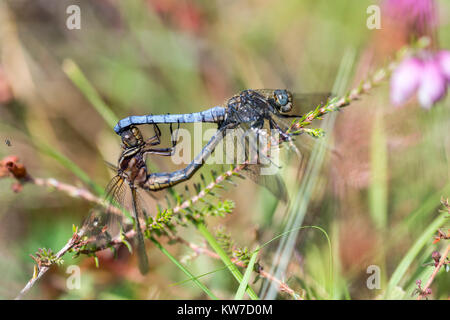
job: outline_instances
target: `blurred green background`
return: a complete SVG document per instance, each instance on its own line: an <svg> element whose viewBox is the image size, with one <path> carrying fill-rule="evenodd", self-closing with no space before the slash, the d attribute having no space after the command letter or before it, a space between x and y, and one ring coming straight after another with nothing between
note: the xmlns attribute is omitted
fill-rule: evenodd
<svg viewBox="0 0 450 320"><path fill-rule="evenodd" d="M244 88L287 88L296 92L331 91L338 84L347 89L357 86L366 76L387 62L406 42L383 17L381 31L366 28L367 6L380 2L363 0L207 1L143 0L119 1L12 0L0 2L0 156L17 155L33 177L52 178L81 187L94 189L52 155L56 152L62 154L84 171L99 187L105 187L112 174L104 164L104 159L115 164L120 152L120 139L63 71L63 60L70 59L78 65L105 102L119 118L137 114L182 113L199 111L219 104ZM220 195L237 203L233 213L225 218L213 218L208 221L211 231L222 224L239 245L251 248L281 233L292 215L299 215L303 224L324 227L332 241L333 279L329 277L329 248L325 237L317 230L307 229L300 232L281 279L307 299L381 299L388 289L390 298L410 298L417 279L426 282L433 269L422 265L431 261L431 251L442 249L445 243L432 244L436 228L431 225L439 216L440 198L450 196L449 168L450 142L448 138L450 115L448 99L427 112L412 102L402 108L394 108L389 102L389 83L385 83L334 116L326 128L327 149L312 166L317 174L306 181L295 181L299 163L292 162L283 171L291 193L302 209L292 212L263 189L249 181L237 181L239 185ZM0 299L14 298L32 275L33 262L28 256L43 247L59 250L72 235L72 224L78 225L93 205L58 191L27 185L17 194L11 190L12 179L1 179L0 187ZM147 244L151 270L146 276L140 275L134 257L121 247L117 261L106 251L100 258L100 268L96 268L92 258L64 256L64 266L52 268L26 298L38 299L206 299L205 294L192 283L171 285L187 277L152 244ZM232 298L238 285L224 269L201 279L220 298ZM436 42L443 48L450 48L450 3L438 0L440 21ZM223 267L220 261L201 255L185 263L195 276ZM449 298L450 278L442 271L433 282L433 299ZM81 267L81 290L67 290L65 269L73 263ZM260 251L260 262L268 272L279 263L274 258L279 240ZM66 8L73 3L81 7L81 30L68 30ZM381 289L369 290L366 284L369 265L378 265L381 271ZM185 246L168 244L161 238L163 245L180 260L193 252ZM192 227L178 230L184 239L201 245L204 240ZM164 171L177 168L166 158L153 157L151 167ZM260 280L253 287L265 292L267 284ZM345 64L348 77L337 75ZM281 292L276 298L290 298Z"/></svg>

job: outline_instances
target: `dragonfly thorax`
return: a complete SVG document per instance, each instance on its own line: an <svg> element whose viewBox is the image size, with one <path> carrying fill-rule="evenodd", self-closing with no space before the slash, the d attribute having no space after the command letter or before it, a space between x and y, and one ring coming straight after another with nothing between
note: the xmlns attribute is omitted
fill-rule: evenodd
<svg viewBox="0 0 450 320"><path fill-rule="evenodd" d="M138 148L132 148L137 150L132 154L127 155L123 154L119 160L119 170L118 174L129 183L135 185L139 185L144 182L147 176L147 169L145 161L140 152Z"/></svg>

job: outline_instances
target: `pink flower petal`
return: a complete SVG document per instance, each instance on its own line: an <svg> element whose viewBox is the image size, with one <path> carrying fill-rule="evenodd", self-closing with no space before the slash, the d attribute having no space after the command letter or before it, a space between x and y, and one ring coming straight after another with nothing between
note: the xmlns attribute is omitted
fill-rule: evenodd
<svg viewBox="0 0 450 320"><path fill-rule="evenodd" d="M450 83L450 51L445 50L438 52L437 58L439 62L441 70L441 71L445 76L448 82L449 81Z"/></svg>
<svg viewBox="0 0 450 320"><path fill-rule="evenodd" d="M447 89L446 83L446 79L444 75L441 71L440 64L435 60L430 60L425 63L423 68L421 81L418 93L418 98L421 105L425 108L430 108L434 104L445 96Z"/></svg>
<svg viewBox="0 0 450 320"><path fill-rule="evenodd" d="M402 104L412 96L419 86L420 82L420 79L423 67L422 63L419 59L415 58L408 58L403 61L395 70L392 75L390 84L391 88L391 101L394 105L398 105Z"/></svg>

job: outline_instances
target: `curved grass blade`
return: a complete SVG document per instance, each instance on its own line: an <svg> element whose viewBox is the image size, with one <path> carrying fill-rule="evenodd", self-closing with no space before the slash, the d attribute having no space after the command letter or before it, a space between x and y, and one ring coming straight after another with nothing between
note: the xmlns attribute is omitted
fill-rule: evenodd
<svg viewBox="0 0 450 320"><path fill-rule="evenodd" d="M150 240L157 246L159 250L165 254L172 262L190 278L189 280L191 280L205 292L210 298L214 300L218 300L218 298L204 285L198 280L198 277L196 277L188 270L160 244L155 238L151 237Z"/></svg>
<svg viewBox="0 0 450 320"><path fill-rule="evenodd" d="M75 62L70 59L65 59L63 62L62 69L70 79L73 82L102 117L112 130L118 121L117 117L106 104Z"/></svg>

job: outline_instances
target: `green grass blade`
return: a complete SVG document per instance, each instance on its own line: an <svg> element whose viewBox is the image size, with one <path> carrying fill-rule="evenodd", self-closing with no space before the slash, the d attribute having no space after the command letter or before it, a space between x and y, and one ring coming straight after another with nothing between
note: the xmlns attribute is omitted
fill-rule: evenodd
<svg viewBox="0 0 450 320"><path fill-rule="evenodd" d="M238 269L236 265L232 262L230 258L222 248L217 242L212 234L207 230L206 226L202 223L196 223L197 230L203 235L203 237L207 240L209 244L213 249L219 256L228 269L238 282L240 284L242 283L243 277L241 273ZM250 298L254 300L259 300L258 296L253 290L250 286L246 286L246 291Z"/></svg>
<svg viewBox="0 0 450 320"><path fill-rule="evenodd" d="M251 256L249 263L245 272L243 278L237 291L234 298L236 300L242 300L246 289L248 285L250 278L252 272L254 267L259 250L259 248L257 248L253 253Z"/></svg>
<svg viewBox="0 0 450 320"><path fill-rule="evenodd" d="M110 128L115 128L114 127L118 121L118 118L104 102L96 90L85 76L81 70L78 66L73 60L69 59L65 59L63 62L62 69L71 80L73 82L102 117Z"/></svg>
<svg viewBox="0 0 450 320"><path fill-rule="evenodd" d="M181 270L189 277L190 277L190 280L194 281L195 284L207 294L210 298L214 300L218 300L218 298L204 285L188 270L174 257L158 242L155 238L151 237L151 241L157 246L160 251L164 254Z"/></svg>
<svg viewBox="0 0 450 320"><path fill-rule="evenodd" d="M174 283L173 283L168 286L177 286L188 282L193 280L194 279L199 279L205 276L213 274L217 272L227 270L227 266L224 266L224 267L214 270L207 272L196 276L190 277L192 278L187 279Z"/></svg>

